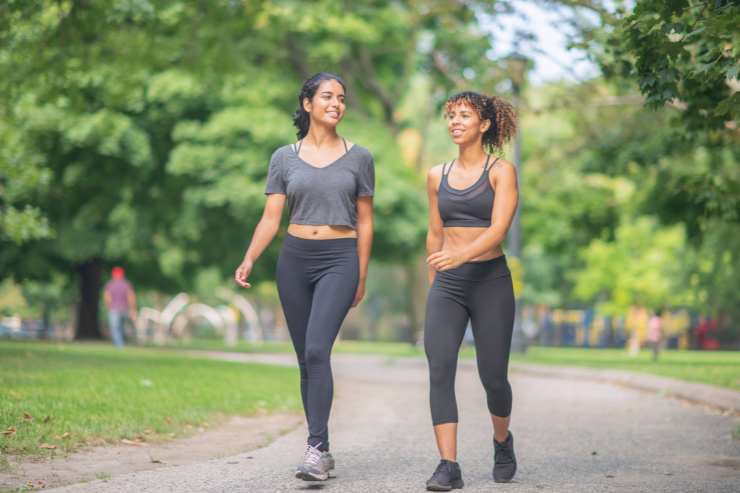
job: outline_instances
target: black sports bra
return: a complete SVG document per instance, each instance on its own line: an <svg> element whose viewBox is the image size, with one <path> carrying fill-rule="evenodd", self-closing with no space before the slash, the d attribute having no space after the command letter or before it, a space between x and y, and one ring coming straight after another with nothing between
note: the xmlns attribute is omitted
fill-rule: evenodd
<svg viewBox="0 0 740 493"><path fill-rule="evenodd" d="M491 217L494 198L495 194L488 177L490 170L500 158L495 159L489 167L490 155L489 155L484 166L483 172L477 181L470 186L462 190L451 187L448 182L448 175L455 161L450 162L449 166L443 164L442 177L438 192L438 210L443 222L443 227L487 227L491 225Z"/></svg>

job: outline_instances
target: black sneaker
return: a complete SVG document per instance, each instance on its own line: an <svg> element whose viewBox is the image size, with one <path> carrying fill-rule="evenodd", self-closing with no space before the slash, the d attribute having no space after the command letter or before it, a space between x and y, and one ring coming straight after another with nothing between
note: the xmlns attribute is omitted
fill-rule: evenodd
<svg viewBox="0 0 740 493"><path fill-rule="evenodd" d="M427 491L449 491L453 489L458 489L463 488L464 484L461 475L461 470L458 463L446 460L441 460L432 476L426 483L426 487Z"/></svg>
<svg viewBox="0 0 740 493"><path fill-rule="evenodd" d="M494 449L495 453L493 473L493 478L496 483L505 483L511 481L516 472L517 466L514 450L513 436L510 431L505 442L500 443L494 439Z"/></svg>

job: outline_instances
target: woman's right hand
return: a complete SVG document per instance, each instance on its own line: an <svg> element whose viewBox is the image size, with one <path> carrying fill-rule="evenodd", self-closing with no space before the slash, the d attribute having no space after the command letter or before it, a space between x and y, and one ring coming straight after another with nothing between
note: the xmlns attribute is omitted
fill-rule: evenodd
<svg viewBox="0 0 740 493"><path fill-rule="evenodd" d="M251 284L247 280L250 274L253 267L253 262L245 258L235 271L235 282L242 287L246 288L250 288Z"/></svg>

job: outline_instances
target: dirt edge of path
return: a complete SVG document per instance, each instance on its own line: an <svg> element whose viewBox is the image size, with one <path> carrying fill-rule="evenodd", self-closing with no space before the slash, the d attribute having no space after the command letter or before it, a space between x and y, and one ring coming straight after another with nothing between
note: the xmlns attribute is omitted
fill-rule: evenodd
<svg viewBox="0 0 740 493"><path fill-rule="evenodd" d="M295 429L303 423L303 415L298 413L277 413L273 414L244 417L238 416L229 418L225 423L206 430L200 429L193 436L160 443L120 444L87 447L64 457L35 459L5 455L7 466L0 474L0 492L24 491L46 489L95 480L108 479L124 474L164 467L184 465L214 458L220 458L250 451L267 445L277 438Z"/></svg>

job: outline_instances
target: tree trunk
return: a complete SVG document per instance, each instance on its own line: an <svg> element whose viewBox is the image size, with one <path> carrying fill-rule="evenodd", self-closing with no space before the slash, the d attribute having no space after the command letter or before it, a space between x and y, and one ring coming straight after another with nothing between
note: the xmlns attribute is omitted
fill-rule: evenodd
<svg viewBox="0 0 740 493"><path fill-rule="evenodd" d="M101 287L102 264L102 260L98 258L83 261L78 267L80 283L80 298L77 309L77 317L76 324L75 339L79 340L84 339L102 339L102 334L100 330L99 317L99 303Z"/></svg>

